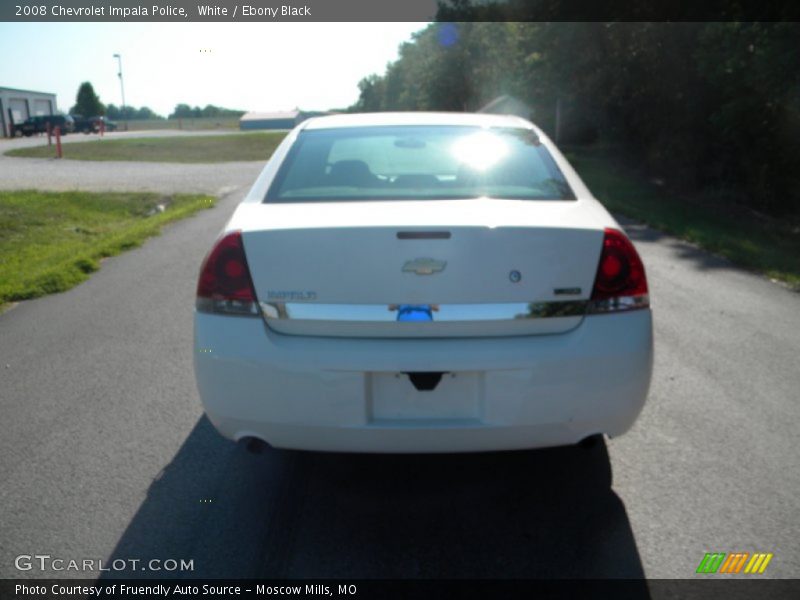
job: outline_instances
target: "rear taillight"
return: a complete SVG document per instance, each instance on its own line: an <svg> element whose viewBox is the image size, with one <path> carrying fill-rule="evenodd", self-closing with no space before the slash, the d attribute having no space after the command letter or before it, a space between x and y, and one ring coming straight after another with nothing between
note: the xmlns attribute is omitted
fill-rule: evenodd
<svg viewBox="0 0 800 600"><path fill-rule="evenodd" d="M649 307L649 299L647 282L644 267L638 254L630 240L622 232L607 227L604 232L603 246L589 306L589 313L602 313L645 308Z"/></svg>
<svg viewBox="0 0 800 600"><path fill-rule="evenodd" d="M234 231L220 238L205 259L201 268L197 289L196 309L203 312L245 315L258 315L258 305L242 242L241 232Z"/></svg>

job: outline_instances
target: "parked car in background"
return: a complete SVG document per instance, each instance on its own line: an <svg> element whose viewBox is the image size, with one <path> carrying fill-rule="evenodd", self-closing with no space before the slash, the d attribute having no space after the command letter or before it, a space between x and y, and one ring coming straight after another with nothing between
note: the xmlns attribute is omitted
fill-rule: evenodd
<svg viewBox="0 0 800 600"><path fill-rule="evenodd" d="M282 142L214 244L201 267L196 297L194 365L199 392L208 418L222 434L235 440L255 438L277 447L308 450L411 453L505 450L573 444L604 434L617 436L631 428L647 397L653 362L652 322L645 268L632 242L549 139L529 121L510 116L446 113L373 113L311 118L294 129Z"/></svg>
<svg viewBox="0 0 800 600"><path fill-rule="evenodd" d="M47 123L49 122L52 130L57 126L61 128L61 133L65 135L75 131L75 120L69 115L39 115L30 117L20 124L15 127L15 133L20 135L29 136L47 132Z"/></svg>
<svg viewBox="0 0 800 600"><path fill-rule="evenodd" d="M75 122L75 131L87 134L94 133L98 133L102 130L107 131L113 131L117 130L117 123L109 120L103 116L84 117L76 114L72 116Z"/></svg>
<svg viewBox="0 0 800 600"><path fill-rule="evenodd" d="M72 117L74 121L74 129L76 133L81 133L88 134L96 132L95 125L92 119L77 114L73 114Z"/></svg>
<svg viewBox="0 0 800 600"><path fill-rule="evenodd" d="M119 128L117 122L109 120L104 116L96 116L91 118L91 120L95 128L95 131L100 131L102 124L106 125L105 126L105 131L115 131Z"/></svg>

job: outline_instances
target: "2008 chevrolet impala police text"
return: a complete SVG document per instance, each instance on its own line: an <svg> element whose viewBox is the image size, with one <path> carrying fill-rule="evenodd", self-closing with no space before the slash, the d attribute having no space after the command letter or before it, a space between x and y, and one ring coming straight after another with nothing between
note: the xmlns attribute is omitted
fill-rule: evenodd
<svg viewBox="0 0 800 600"><path fill-rule="evenodd" d="M313 118L296 127L282 142L206 257L199 277L195 318L195 374L207 416L220 432L231 439L256 438L279 448L373 452L449 452L531 448L575 443L597 434L619 435L629 429L642 409L649 387L653 359L652 324L645 270L635 248L609 213L598 203L551 141L532 124L518 117L448 113L384 113Z"/></svg>

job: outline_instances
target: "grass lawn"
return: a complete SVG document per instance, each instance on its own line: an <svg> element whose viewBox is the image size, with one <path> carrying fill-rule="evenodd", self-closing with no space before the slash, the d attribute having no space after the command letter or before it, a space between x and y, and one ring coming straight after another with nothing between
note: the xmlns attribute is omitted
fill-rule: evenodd
<svg viewBox="0 0 800 600"><path fill-rule="evenodd" d="M655 228L692 242L739 265L765 274L771 278L785 282L795 289L800 289L800 233L797 224L757 215L740 207L735 207L708 196L681 198L650 182L642 173L635 170L608 147L599 146L584 148L573 147L566 152L567 157L595 195L609 210L645 223Z"/></svg>
<svg viewBox="0 0 800 600"><path fill-rule="evenodd" d="M89 274L99 268L99 260L140 245L146 238L158 234L162 225L188 216L204 208L210 208L216 202L212 196L182 195L166 196L150 193L43 192L28 190L24 191L0 191L0 307L9 302L28 299L69 289L88 278ZM166 206L162 213L157 210L159 204Z"/></svg>
<svg viewBox="0 0 800 600"><path fill-rule="evenodd" d="M132 161L190 163L209 163L239 161L266 161L285 136L285 132L256 133L203 136L188 136L115 139L111 137L89 142L69 143L67 137L63 147L63 155L65 159L98 161ZM55 146L42 146L14 149L5 153L10 156L21 157L52 158L55 154Z"/></svg>

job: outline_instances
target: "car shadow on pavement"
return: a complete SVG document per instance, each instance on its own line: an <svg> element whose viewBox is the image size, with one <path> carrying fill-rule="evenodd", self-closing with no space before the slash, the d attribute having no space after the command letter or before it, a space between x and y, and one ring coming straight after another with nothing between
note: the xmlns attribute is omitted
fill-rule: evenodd
<svg viewBox="0 0 800 600"><path fill-rule="evenodd" d="M606 444L600 439L589 447L569 447L534 451L449 455L364 455L294 452L265 449L257 455L220 437L203 417L153 486L109 559L193 559L193 573L111 572L112 576L224 578L232 577L445 578L643 578L643 569L624 505L611 488L611 470ZM639 598L649 598L644 581Z"/></svg>

